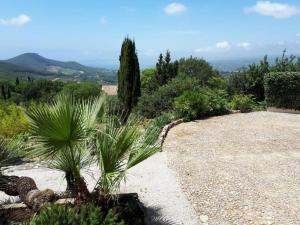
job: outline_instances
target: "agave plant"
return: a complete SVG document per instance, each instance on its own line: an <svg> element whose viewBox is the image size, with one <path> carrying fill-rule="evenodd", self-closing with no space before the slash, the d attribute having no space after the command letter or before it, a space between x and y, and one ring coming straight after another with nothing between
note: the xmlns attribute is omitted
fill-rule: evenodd
<svg viewBox="0 0 300 225"><path fill-rule="evenodd" d="M116 117L108 116L98 131L95 138L95 152L100 172L100 177L96 187L100 192L101 196L110 196L118 191L121 183L126 177L128 170L154 154L159 150L159 146L151 144L155 142L157 130L154 128L148 128L152 130L145 131L141 126L142 122L139 118L129 118L125 124L122 124L122 118L117 119Z"/></svg>
<svg viewBox="0 0 300 225"><path fill-rule="evenodd" d="M103 114L103 110L104 97L102 96L95 99L84 100L75 100L73 97L65 95L60 95L50 104L39 105L34 107L27 113L30 120L30 131L35 144L32 148L31 154L35 157L42 157L48 160L51 167L64 171L67 179L68 187L78 197L87 198L89 194L85 181L81 175L80 170L91 163L89 147L90 138L92 137L97 125L97 119Z"/></svg>

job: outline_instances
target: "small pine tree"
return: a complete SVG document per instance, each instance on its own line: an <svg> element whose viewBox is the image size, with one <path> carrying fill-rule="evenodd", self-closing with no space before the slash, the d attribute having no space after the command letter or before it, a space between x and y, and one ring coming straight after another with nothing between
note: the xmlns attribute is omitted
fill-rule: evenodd
<svg viewBox="0 0 300 225"><path fill-rule="evenodd" d="M140 71L138 57L136 51L135 42L127 37L123 42L121 50L121 54L119 59L120 61L120 67L118 73L118 97L124 108L129 114L133 107L137 104L138 98L141 94Z"/></svg>

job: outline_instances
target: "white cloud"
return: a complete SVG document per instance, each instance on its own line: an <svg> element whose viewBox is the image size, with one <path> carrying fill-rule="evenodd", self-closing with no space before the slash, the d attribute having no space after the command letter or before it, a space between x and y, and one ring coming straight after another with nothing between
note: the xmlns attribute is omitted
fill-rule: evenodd
<svg viewBox="0 0 300 225"><path fill-rule="evenodd" d="M171 15L175 15L183 13L187 11L187 7L184 5L183 4L174 2L175 3L170 3L170 4L166 6L164 10L166 14Z"/></svg>
<svg viewBox="0 0 300 225"><path fill-rule="evenodd" d="M216 43L215 47L216 45L216 48L223 49L229 49L230 47L230 46L229 42L225 41L221 42Z"/></svg>
<svg viewBox="0 0 300 225"><path fill-rule="evenodd" d="M298 6L281 3L277 3L269 1L257 1L256 5L244 9L246 13L257 13L266 16L271 16L275 18L287 18L293 16L294 16L300 13L300 9Z"/></svg>
<svg viewBox="0 0 300 225"><path fill-rule="evenodd" d="M108 24L106 23L108 22L106 17L101 17L100 22L102 25Z"/></svg>
<svg viewBox="0 0 300 225"><path fill-rule="evenodd" d="M251 44L247 42L240 42L242 43L238 43L237 46L237 47L247 49L247 50L250 49Z"/></svg>
<svg viewBox="0 0 300 225"><path fill-rule="evenodd" d="M212 49L211 47L207 47L205 48L198 48L194 50L196 53L210 52Z"/></svg>
<svg viewBox="0 0 300 225"><path fill-rule="evenodd" d="M31 19L28 15L22 14L18 16L13 18L7 19L0 19L0 24L10 26L22 26L31 21Z"/></svg>
<svg viewBox="0 0 300 225"><path fill-rule="evenodd" d="M300 37L300 33L297 33L296 36L299 37Z"/></svg>

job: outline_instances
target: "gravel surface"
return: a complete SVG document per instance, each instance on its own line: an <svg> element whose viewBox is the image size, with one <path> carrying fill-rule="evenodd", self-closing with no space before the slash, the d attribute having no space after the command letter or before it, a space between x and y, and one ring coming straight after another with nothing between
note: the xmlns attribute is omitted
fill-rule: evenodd
<svg viewBox="0 0 300 225"><path fill-rule="evenodd" d="M253 224L300 225L300 115L265 112L256 112L245 114L235 114L182 124L177 126L170 131L164 145L163 151L167 153L168 165L175 171L183 189L194 208L201 224L224 225L249 225Z"/></svg>
<svg viewBox="0 0 300 225"><path fill-rule="evenodd" d="M147 209L147 219L150 225L198 225L197 217L189 202L183 193L173 171L167 167L166 153L160 152L130 170L128 175L126 184L122 184L121 192L126 193L138 193L140 200ZM11 167L4 172L7 174L21 176L27 176L31 177L36 181L38 188L42 190L48 188L57 191L64 191L66 188L66 182L62 172L46 168L44 164L38 163L37 162ZM99 177L95 166L93 166L87 170L82 171L87 182L90 190L94 188L96 181ZM16 198L11 198L0 191L0 200L15 199Z"/></svg>

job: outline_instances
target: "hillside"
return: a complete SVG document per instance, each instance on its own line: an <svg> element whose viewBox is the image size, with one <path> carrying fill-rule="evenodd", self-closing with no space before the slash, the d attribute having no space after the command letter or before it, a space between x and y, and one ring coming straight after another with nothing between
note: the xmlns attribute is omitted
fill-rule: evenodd
<svg viewBox="0 0 300 225"><path fill-rule="evenodd" d="M46 58L36 53L25 53L10 59L1 61L0 68L0 75L6 77L24 76L29 75L34 77L37 76L42 76L52 78L59 78L64 80L87 81L102 81L110 83L116 83L116 71L100 68L88 67L72 61L64 62Z"/></svg>

